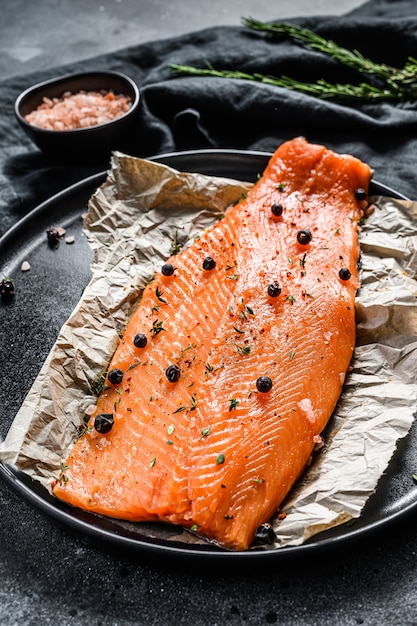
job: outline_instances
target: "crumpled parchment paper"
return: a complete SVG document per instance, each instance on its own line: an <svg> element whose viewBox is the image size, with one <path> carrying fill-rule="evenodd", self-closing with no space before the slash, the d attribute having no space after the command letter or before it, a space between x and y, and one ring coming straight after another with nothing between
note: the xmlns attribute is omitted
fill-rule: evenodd
<svg viewBox="0 0 417 626"><path fill-rule="evenodd" d="M49 489L76 438L76 428L83 420L86 408L96 401L95 390L99 377L106 369L119 340L119 333L127 323L143 288L176 244L185 245L249 190L251 184L195 174L180 173L166 166L115 152L107 180L90 199L84 231L93 250L92 277L78 305L62 328L56 342L0 447L0 461L16 466ZM360 235L361 249L362 285L357 297L357 345L341 398L324 436L324 444L315 454L310 468L292 490L283 506L287 517L273 522L277 537L274 547L298 545L317 533L359 516L368 498L374 491L396 448L398 440L406 435L413 423L417 393L417 204L383 197L372 198L376 210L367 220Z"/></svg>

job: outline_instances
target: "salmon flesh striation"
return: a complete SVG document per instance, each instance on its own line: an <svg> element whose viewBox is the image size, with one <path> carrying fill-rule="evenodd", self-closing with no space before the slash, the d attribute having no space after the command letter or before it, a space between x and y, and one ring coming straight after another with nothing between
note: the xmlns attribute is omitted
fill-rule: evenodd
<svg viewBox="0 0 417 626"><path fill-rule="evenodd" d="M243 200L227 210L226 215L178 254L170 258L147 286L111 360L104 389L98 398L96 412L65 462L65 479L56 480L53 490L57 497L77 507L99 514L132 521L163 521L183 526L230 550L246 550L253 542L258 528L272 517L309 462L312 452L338 401L355 345L355 293L359 286L358 264L359 252L358 234L371 175L370 167L351 155L341 155L299 137L282 144L271 158L263 175Z"/></svg>

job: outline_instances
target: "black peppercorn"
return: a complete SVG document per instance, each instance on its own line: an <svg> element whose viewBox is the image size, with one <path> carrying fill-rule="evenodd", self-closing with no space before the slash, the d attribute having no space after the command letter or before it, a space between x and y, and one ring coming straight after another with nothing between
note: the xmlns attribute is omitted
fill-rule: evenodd
<svg viewBox="0 0 417 626"><path fill-rule="evenodd" d="M94 422L94 426L95 430L101 434L105 434L109 432L112 428L114 424L113 414L101 413L103 414L98 414L95 418Z"/></svg>
<svg viewBox="0 0 417 626"><path fill-rule="evenodd" d="M298 243L302 245L306 245L310 243L312 238L311 232L309 230L305 229L306 230L300 230L297 234L297 239Z"/></svg>
<svg viewBox="0 0 417 626"><path fill-rule="evenodd" d="M366 190L362 188L359 188L355 190L354 194L355 198L359 201L363 201L367 199L367 194Z"/></svg>
<svg viewBox="0 0 417 626"><path fill-rule="evenodd" d="M12 279L8 278L5 278L0 281L0 297L3 302L7 302L11 300L13 298L15 289L14 288L14 283Z"/></svg>
<svg viewBox="0 0 417 626"><path fill-rule="evenodd" d="M277 203L274 203L271 207L271 211L274 216L279 217L281 216L283 212L283 208L281 204Z"/></svg>
<svg viewBox="0 0 417 626"><path fill-rule="evenodd" d="M119 384L122 382L123 378L123 372L119 369L115 369L111 370L108 374L108 378L109 382L115 385Z"/></svg>
<svg viewBox="0 0 417 626"><path fill-rule="evenodd" d="M167 263L163 265L161 269L161 273L165 276L170 276L174 274L175 269L173 265L169 263Z"/></svg>
<svg viewBox="0 0 417 626"><path fill-rule="evenodd" d="M344 281L346 281L350 279L351 277L351 273L349 269L344 267L339 270L339 278Z"/></svg>
<svg viewBox="0 0 417 626"><path fill-rule="evenodd" d="M208 256L204 259L203 264L203 269L206 270L210 271L214 269L216 265L216 263L212 257Z"/></svg>
<svg viewBox="0 0 417 626"><path fill-rule="evenodd" d="M277 283L273 283L269 285L268 286L268 290L267 288L268 294L271 298L275 298L279 296L280 295L282 290L280 285Z"/></svg>
<svg viewBox="0 0 417 626"><path fill-rule="evenodd" d="M166 370L165 374L169 382L174 383L178 381L180 377L181 371L180 373L180 368L176 365L170 365Z"/></svg>
<svg viewBox="0 0 417 626"><path fill-rule="evenodd" d="M50 247L55 247L59 244L60 236L58 230L54 227L49 227L46 231L48 243Z"/></svg>
<svg viewBox="0 0 417 626"><path fill-rule="evenodd" d="M144 348L147 344L147 339L146 335L142 333L137 333L139 334L136 334L133 340L135 347L140 348Z"/></svg>
<svg viewBox="0 0 417 626"><path fill-rule="evenodd" d="M255 540L260 543L271 545L276 539L276 534L272 527L270 523L264 523L258 527L255 533Z"/></svg>
<svg viewBox="0 0 417 626"><path fill-rule="evenodd" d="M266 393L270 391L272 387L272 381L270 377L266 376L262 376L257 379L256 383L256 387L258 391L262 393Z"/></svg>

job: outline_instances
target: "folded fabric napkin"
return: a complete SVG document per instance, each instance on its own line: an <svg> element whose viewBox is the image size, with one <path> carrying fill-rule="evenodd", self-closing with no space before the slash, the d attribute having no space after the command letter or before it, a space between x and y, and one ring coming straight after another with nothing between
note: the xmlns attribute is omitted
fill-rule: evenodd
<svg viewBox="0 0 417 626"><path fill-rule="evenodd" d="M355 72L319 53L286 39L278 41L238 24L234 27L210 28L179 37L135 46L85 61L26 76L16 76L0 84L0 235L33 207L68 185L108 166L108 162L79 166L58 165L39 152L26 137L14 118L13 107L15 99L22 90L37 82L73 71L103 69L123 71L137 81L142 94L141 112L135 133L126 149L131 155L144 157L163 152L197 148L235 148L273 151L282 140L303 134L309 141L323 143L334 150L349 152L368 162L375 171L375 178L414 199L417 193L417 102L387 103L352 103L324 100L269 85L241 80L173 75L168 66L172 63L204 67L207 61L217 69L231 69L277 75L286 74L304 81L312 81L323 78L331 82L352 82L358 78ZM412 1L372 0L346 16L321 16L289 20L351 49L355 48L373 60L400 67L415 53L417 42L417 5Z"/></svg>

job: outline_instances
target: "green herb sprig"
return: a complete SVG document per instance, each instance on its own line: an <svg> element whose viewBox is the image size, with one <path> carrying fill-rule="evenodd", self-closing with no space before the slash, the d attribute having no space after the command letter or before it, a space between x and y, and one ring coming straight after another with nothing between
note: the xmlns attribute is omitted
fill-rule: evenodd
<svg viewBox="0 0 417 626"><path fill-rule="evenodd" d="M310 83L300 81L285 75L277 77L258 73L248 73L237 70L215 69L208 61L205 68L171 64L170 69L176 74L219 77L229 79L240 79L264 83L291 90L297 91L324 99L338 99L374 101L390 100L399 101L417 98L417 59L409 56L403 68L392 67L384 63L377 63L366 57L356 50L350 50L305 28L283 22L264 22L251 18L243 18L242 22L247 28L274 36L287 37L325 55L357 72L360 78L357 84L347 84L331 83L323 79Z"/></svg>
<svg viewBox="0 0 417 626"><path fill-rule="evenodd" d="M158 286L157 285L155 292L157 299L161 302L165 304L167 304L167 300L163 297L163 291L160 290Z"/></svg>
<svg viewBox="0 0 417 626"><path fill-rule="evenodd" d="M348 67L363 74L376 77L394 85L398 83L412 83L416 81L417 75L417 60L410 57L402 69L397 68L381 63L376 63L364 56L357 50L350 50L340 46L332 40L326 39L308 29L287 23L258 21L252 18L243 18L242 23L250 29L268 33L272 35L285 35L295 40L306 44L309 48L321 52Z"/></svg>
<svg viewBox="0 0 417 626"><path fill-rule="evenodd" d="M183 244L178 241L178 230L176 230L171 240L172 242L170 248L170 255L172 256L178 254L181 250L183 246Z"/></svg>
<svg viewBox="0 0 417 626"><path fill-rule="evenodd" d="M163 322L157 319L153 322L152 327L150 330L150 333L152 337L156 337L159 333L165 330L165 328L163 326Z"/></svg>

